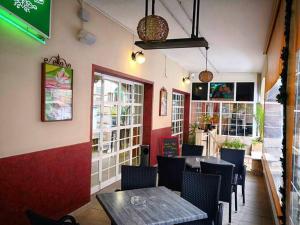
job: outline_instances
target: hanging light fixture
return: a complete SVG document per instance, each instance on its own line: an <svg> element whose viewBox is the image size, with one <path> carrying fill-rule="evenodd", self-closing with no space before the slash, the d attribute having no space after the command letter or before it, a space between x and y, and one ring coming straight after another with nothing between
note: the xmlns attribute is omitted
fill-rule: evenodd
<svg viewBox="0 0 300 225"><path fill-rule="evenodd" d="M138 24L137 31L139 37L142 41L146 42L151 41L155 41L162 42L166 40L169 32L169 29L167 21L162 17L155 15L154 16L155 10L155 0L152 0L152 15L148 15L148 0L146 0L145 15L145 17L140 20Z"/></svg>
<svg viewBox="0 0 300 225"><path fill-rule="evenodd" d="M143 64L144 63L146 59L143 52L141 51L137 51L139 52L132 52L132 53L131 57L133 61L135 61L140 64Z"/></svg>
<svg viewBox="0 0 300 225"><path fill-rule="evenodd" d="M199 75L199 80L202 82L207 83L211 81L212 81L213 77L213 73L207 70L207 56L208 46L206 49L206 70L200 72Z"/></svg>

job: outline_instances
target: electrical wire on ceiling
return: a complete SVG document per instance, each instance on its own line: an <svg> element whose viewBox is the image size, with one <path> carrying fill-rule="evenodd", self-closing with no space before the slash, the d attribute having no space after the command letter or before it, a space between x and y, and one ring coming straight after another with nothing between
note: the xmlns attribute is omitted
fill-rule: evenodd
<svg viewBox="0 0 300 225"><path fill-rule="evenodd" d="M187 36L190 36L190 32L184 27L176 17L173 12L170 11L170 10L165 3L164 0L159 0L159 1L165 9L171 16L175 21L181 28L185 32ZM184 8L182 5L182 4L181 0L176 0L181 9L184 13L187 18L190 22L192 25L192 19L188 14L188 13ZM209 59L208 62L208 63L213 69L216 73L220 73L219 72L217 69ZM205 52L203 52L199 47L198 49L203 57L204 59L205 57ZM199 30L198 32L199 36L202 36Z"/></svg>

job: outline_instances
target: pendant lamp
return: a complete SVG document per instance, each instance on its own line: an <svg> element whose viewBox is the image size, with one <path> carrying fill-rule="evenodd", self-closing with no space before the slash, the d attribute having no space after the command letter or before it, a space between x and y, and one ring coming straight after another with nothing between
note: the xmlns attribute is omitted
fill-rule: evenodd
<svg viewBox="0 0 300 225"><path fill-rule="evenodd" d="M206 48L206 70L203 71L199 73L199 80L202 82L207 83L211 81L212 81L213 77L213 73L207 70L207 54L208 48Z"/></svg>

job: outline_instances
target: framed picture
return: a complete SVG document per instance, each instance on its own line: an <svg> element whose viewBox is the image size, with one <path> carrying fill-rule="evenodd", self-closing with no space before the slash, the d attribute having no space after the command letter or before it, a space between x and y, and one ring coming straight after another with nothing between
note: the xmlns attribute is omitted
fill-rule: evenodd
<svg viewBox="0 0 300 225"><path fill-rule="evenodd" d="M234 83L232 82L227 82L217 83L214 82L210 83L210 100L225 101L233 101L234 99Z"/></svg>
<svg viewBox="0 0 300 225"><path fill-rule="evenodd" d="M42 63L42 93L41 104L42 108L41 115L41 120L45 122L57 121L61 121L72 120L73 114L73 71L70 66L66 67L46 63Z"/></svg>
<svg viewBox="0 0 300 225"><path fill-rule="evenodd" d="M167 116L167 101L168 95L167 90L163 87L160 91L160 95L159 116Z"/></svg>

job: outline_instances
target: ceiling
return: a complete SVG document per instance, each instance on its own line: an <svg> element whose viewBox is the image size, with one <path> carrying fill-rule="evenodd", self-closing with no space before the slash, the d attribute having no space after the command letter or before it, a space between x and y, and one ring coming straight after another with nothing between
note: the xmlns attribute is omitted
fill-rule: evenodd
<svg viewBox="0 0 300 225"><path fill-rule="evenodd" d="M201 0L200 7L199 32L201 36L205 37L208 42L210 47L208 53L209 65L209 69L215 72L261 72L264 58L263 53L272 16L273 0ZM155 14L159 15L165 18L169 25L169 34L168 38L181 38L190 36L192 23L191 20L192 16L193 0L156 0ZM119 23L137 35L136 28L139 20L144 17L145 5L145 0L85 0L106 15ZM195 48L189 48L187 49L180 49L160 50L187 70L191 72L199 72L205 68L205 49ZM150 5L151 0L149 0L149 9Z"/></svg>

